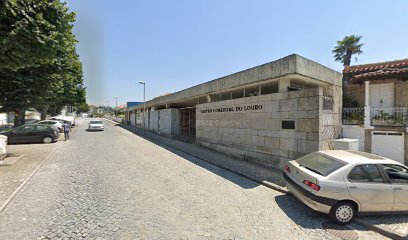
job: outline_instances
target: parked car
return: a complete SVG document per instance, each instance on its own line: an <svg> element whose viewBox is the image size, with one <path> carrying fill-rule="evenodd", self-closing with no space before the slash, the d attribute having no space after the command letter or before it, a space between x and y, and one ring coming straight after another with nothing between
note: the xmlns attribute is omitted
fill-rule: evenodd
<svg viewBox="0 0 408 240"><path fill-rule="evenodd" d="M43 124L52 126L56 127L56 129L60 132L62 132L62 123L60 121L54 120L45 120L37 122L34 124Z"/></svg>
<svg viewBox="0 0 408 240"><path fill-rule="evenodd" d="M104 131L105 127L102 121L98 120L92 120L94 121L90 121L88 127L88 131Z"/></svg>
<svg viewBox="0 0 408 240"><path fill-rule="evenodd" d="M54 118L50 118L50 120L52 120L60 122L61 124L66 123L70 125L72 128L72 124L71 121L60 119Z"/></svg>
<svg viewBox="0 0 408 240"><path fill-rule="evenodd" d="M0 133L0 134L4 135L8 137L8 143L29 143L36 142L51 143L57 140L59 136L59 132L52 127L48 125L32 124L23 125Z"/></svg>
<svg viewBox="0 0 408 240"><path fill-rule="evenodd" d="M69 116L53 116L55 117L51 117L50 119L55 120L60 120L69 121L71 126L75 126L76 124L75 117Z"/></svg>
<svg viewBox="0 0 408 240"><path fill-rule="evenodd" d="M306 205L315 210L329 215L331 219L338 223L343 224L349 223L356 215L371 214L408 213L408 168L404 165L396 161L377 155L356 151L333 150L327 151L314 152L296 160L289 161L283 170L288 189L293 195Z"/></svg>

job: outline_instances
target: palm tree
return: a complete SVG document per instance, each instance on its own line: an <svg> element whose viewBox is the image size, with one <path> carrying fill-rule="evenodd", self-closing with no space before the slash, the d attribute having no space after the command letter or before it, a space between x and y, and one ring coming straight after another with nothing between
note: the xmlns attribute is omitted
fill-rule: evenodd
<svg viewBox="0 0 408 240"><path fill-rule="evenodd" d="M344 37L341 41L337 41L337 47L336 45L332 51L334 55L335 61L343 62L343 66L350 66L352 56L356 54L358 55L362 53L361 47L363 46L363 43L359 43L362 37L363 36L352 35Z"/></svg>

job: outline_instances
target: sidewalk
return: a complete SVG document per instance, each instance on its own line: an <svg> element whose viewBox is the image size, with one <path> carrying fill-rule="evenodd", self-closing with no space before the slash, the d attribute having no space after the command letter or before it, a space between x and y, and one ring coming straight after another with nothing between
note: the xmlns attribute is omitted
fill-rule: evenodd
<svg viewBox="0 0 408 240"><path fill-rule="evenodd" d="M26 144L12 145L8 146L9 151L9 155L13 156L17 155L21 155L21 157L9 165L4 165L0 166L0 211L4 207L7 202L12 198L15 193L26 181L32 174L44 161L58 146L61 143L59 142L51 144ZM7 163L7 157L6 160Z"/></svg>
<svg viewBox="0 0 408 240"><path fill-rule="evenodd" d="M232 157L222 153L199 146L171 138L162 136L154 133L142 130L133 126L123 125L119 125L123 128L149 140L178 150L224 169L231 171L241 176L252 180L258 183L281 192L286 192L285 183L282 177L281 171L270 168L251 162Z"/></svg>

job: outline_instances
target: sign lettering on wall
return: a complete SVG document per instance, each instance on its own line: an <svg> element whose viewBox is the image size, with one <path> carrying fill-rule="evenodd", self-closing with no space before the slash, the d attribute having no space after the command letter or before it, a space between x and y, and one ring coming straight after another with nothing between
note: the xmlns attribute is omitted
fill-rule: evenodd
<svg viewBox="0 0 408 240"><path fill-rule="evenodd" d="M200 110L201 113L208 113L225 112L232 112L249 111L253 110L251 111L261 110L263 109L263 105L246 105L242 106L231 107L213 108Z"/></svg>

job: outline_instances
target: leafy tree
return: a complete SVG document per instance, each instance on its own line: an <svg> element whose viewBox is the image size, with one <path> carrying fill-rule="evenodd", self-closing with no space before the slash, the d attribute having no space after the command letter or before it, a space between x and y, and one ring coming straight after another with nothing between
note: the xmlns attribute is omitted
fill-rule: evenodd
<svg viewBox="0 0 408 240"><path fill-rule="evenodd" d="M351 59L353 55L358 55L364 52L361 49L364 44L359 42L361 41L362 36L352 35L344 37L342 40L338 41L337 40L337 44L332 51L333 52L335 61L339 61L339 62L343 63L343 66L350 66L351 62Z"/></svg>
<svg viewBox="0 0 408 240"><path fill-rule="evenodd" d="M68 11L66 4L58 0L51 1L47 0L0 0L0 111L17 112L16 125L23 124L25 109L33 107L40 111L43 117L48 113L54 115L59 113L64 105L80 106L86 103L85 97L86 93L83 83L82 65L76 52L76 41L72 31L75 14Z"/></svg>

